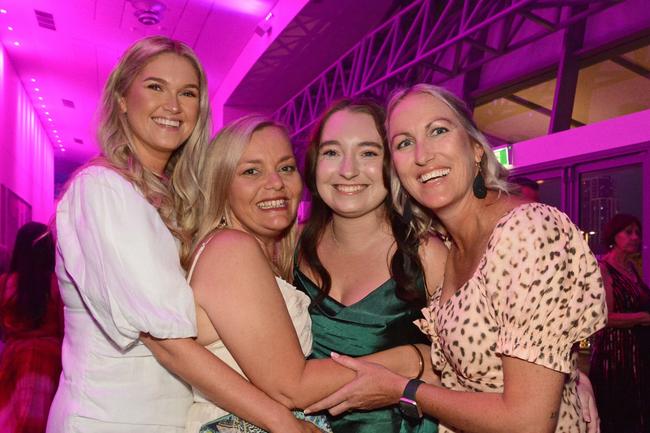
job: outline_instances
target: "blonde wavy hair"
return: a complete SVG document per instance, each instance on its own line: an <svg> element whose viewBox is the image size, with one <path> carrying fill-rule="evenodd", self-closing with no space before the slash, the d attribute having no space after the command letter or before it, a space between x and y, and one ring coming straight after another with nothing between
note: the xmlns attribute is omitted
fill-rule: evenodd
<svg viewBox="0 0 650 433"><path fill-rule="evenodd" d="M89 165L103 165L116 171L139 189L147 201L154 206L173 235L181 241L182 254L187 254L191 245L192 220L192 210L199 198L198 173L194 172L190 161L197 157L208 142L211 128L208 92L206 75L198 58L191 48L184 43L162 36L153 36L141 39L127 49L110 75L104 87L99 115L98 139L102 152L101 156L90 162ZM165 53L174 53L187 59L193 66L199 79L199 115L195 126L190 136L172 155L165 168L165 178L161 177L143 165L136 155L128 120L120 109L119 101L126 93L140 71L156 57Z"/></svg>
<svg viewBox="0 0 650 433"><path fill-rule="evenodd" d="M194 162L202 167L196 170L201 173L200 184L204 199L204 203L200 208L197 229L194 236L192 251L196 249L201 242L214 231L221 228L233 227L233 215L229 203L229 189L234 178L237 166L254 133L265 128L273 127L281 129L289 138L285 127L269 118L261 115L251 114L238 119L223 127L211 142L201 159ZM272 262L272 266L275 272L287 281L291 281L292 277L293 254L295 249L297 234L295 219L291 226L287 228L278 244L277 253ZM188 263L191 257L185 257L184 263Z"/></svg>
<svg viewBox="0 0 650 433"><path fill-rule="evenodd" d="M414 94L427 94L441 101L451 109L472 141L480 146L483 150L483 155L479 164L486 186L490 190L509 194L517 189L507 181L508 175L508 170L498 162L486 137L478 128L472 117L471 113L464 102L451 92L441 87L424 83L420 83L406 88L397 89L390 94L387 105L386 130L389 130L390 119L392 114L401 101L409 95ZM402 186L393 165L391 171L391 192L395 206L401 215L406 215L410 221L411 228L415 231L416 235L422 237L433 231L446 235L445 229L429 209L422 206L412 199Z"/></svg>

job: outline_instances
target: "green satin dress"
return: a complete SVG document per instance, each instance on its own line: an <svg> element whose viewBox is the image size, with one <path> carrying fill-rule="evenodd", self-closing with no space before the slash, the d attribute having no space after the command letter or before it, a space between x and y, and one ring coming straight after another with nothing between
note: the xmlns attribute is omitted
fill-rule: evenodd
<svg viewBox="0 0 650 433"><path fill-rule="evenodd" d="M311 309L313 341L312 358L329 358L331 351L352 356L361 356L408 343L431 343L412 322L421 317L420 308L411 306L395 296L395 281L391 278L357 303L346 306L329 297L325 298L320 305ZM333 433L434 433L438 430L436 421L426 418L416 423L404 417L396 406L372 411L355 411L336 417L329 417ZM294 273L294 285L308 295L313 300L319 296L319 288L296 267Z"/></svg>

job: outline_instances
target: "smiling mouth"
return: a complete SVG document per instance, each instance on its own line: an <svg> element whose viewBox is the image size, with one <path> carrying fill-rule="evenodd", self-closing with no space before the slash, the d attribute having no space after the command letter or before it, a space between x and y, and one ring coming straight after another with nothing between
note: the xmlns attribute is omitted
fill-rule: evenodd
<svg viewBox="0 0 650 433"><path fill-rule="evenodd" d="M366 188L368 186L366 185L350 185L336 184L338 185L334 185L334 188L339 191L345 193L355 193L360 191Z"/></svg>
<svg viewBox="0 0 650 433"><path fill-rule="evenodd" d="M441 169L437 169L422 175L418 178L421 183L426 183L432 180L440 179L441 178L446 176L450 173L450 169L448 168L445 168Z"/></svg>
<svg viewBox="0 0 650 433"><path fill-rule="evenodd" d="M264 201L257 203L257 205L260 209L264 210L275 209L279 209L286 208L288 205L288 200L284 199L277 199L275 200L270 200Z"/></svg>
<svg viewBox="0 0 650 433"><path fill-rule="evenodd" d="M155 117L151 119L156 123L162 126L172 127L175 128L179 128L182 122L178 120L174 120L161 117Z"/></svg>

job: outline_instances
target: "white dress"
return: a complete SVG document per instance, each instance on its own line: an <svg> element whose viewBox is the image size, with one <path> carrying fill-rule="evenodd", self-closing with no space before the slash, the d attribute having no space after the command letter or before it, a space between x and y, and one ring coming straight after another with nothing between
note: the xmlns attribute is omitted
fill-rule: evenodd
<svg viewBox="0 0 650 433"><path fill-rule="evenodd" d="M57 258L56 271L65 308L65 334L62 350L63 369L58 390L51 408L47 428L47 433L179 433L183 431L186 414L192 399L189 387L162 367L138 339L141 331L159 338L180 338L196 336L195 306L192 293L179 262L177 243L155 210L132 184L115 172L105 167L91 166L77 174L58 205L56 215L57 241Z"/></svg>
<svg viewBox="0 0 650 433"><path fill-rule="evenodd" d="M283 279L276 276L276 281L284 299L293 324L298 336L304 356L311 354L312 344L311 319L308 310L310 300L308 296ZM202 425L229 413L205 399L198 390L193 389L194 401L188 413L185 433L198 433ZM211 352L243 376L246 377L239 366L220 339L205 347ZM195 257L194 262L188 276L188 281L190 280L195 266L209 239L201 245Z"/></svg>

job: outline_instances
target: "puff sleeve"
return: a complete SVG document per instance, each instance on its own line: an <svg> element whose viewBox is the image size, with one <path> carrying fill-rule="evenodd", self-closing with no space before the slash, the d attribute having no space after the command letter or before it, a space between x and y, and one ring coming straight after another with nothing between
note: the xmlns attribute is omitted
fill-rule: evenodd
<svg viewBox="0 0 650 433"><path fill-rule="evenodd" d="M110 169L96 166L85 169L76 176L58 205L56 214L57 244L66 272L76 287L87 309L108 337L123 350L127 348L138 339L140 332L148 333L158 338L180 338L196 336L195 306L192 293L179 262L178 251L174 238L159 216L155 208L148 203L132 184Z"/></svg>
<svg viewBox="0 0 650 433"><path fill-rule="evenodd" d="M580 232L565 214L554 208L540 204L529 204L515 209L489 243L485 260L480 271L490 308L498 328L497 353L526 360L567 374L572 370L571 351L574 343L589 336L606 324L606 309L604 289L597 262Z"/></svg>

